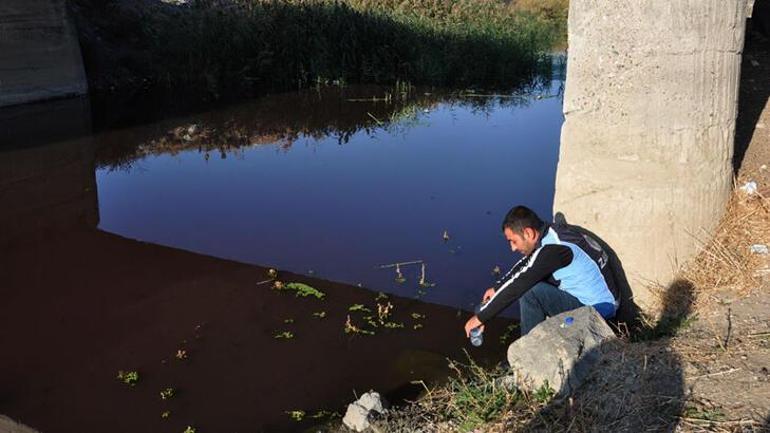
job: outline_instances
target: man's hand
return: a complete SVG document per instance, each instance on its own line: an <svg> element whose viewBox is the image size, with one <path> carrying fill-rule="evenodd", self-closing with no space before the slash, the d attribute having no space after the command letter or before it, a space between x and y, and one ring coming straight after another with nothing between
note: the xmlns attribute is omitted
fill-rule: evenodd
<svg viewBox="0 0 770 433"><path fill-rule="evenodd" d="M484 303L488 302L494 295L495 294L495 290L494 288L490 288L486 290L483 296L482 301Z"/></svg>
<svg viewBox="0 0 770 433"><path fill-rule="evenodd" d="M466 322L465 327L466 337L470 338L470 331L475 328L480 326L483 333L484 328L484 324L480 321L476 315L474 315Z"/></svg>

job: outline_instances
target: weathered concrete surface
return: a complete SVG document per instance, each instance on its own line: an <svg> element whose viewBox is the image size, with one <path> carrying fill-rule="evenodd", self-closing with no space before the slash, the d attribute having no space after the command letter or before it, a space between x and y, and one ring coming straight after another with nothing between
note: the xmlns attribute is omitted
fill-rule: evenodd
<svg viewBox="0 0 770 433"><path fill-rule="evenodd" d="M564 105L565 121L562 131L554 210L563 212L570 223L584 226L605 239L619 254L632 285L636 303L649 308L653 300L646 287L650 281L667 285L679 265L696 253L698 243L693 237L712 231L721 216L731 187L733 147L741 56L745 28L746 0L647 0L626 3L620 8L614 0L571 0L569 18L569 57Z"/></svg>
<svg viewBox="0 0 770 433"><path fill-rule="evenodd" d="M519 388L534 392L546 384L557 392L557 396L566 396L577 390L601 359L601 343L616 336L602 317L590 305L575 310L562 313L547 319L510 345L507 352L507 358L514 375L514 383ZM571 318L571 323L565 322L566 318Z"/></svg>
<svg viewBox="0 0 770 433"><path fill-rule="evenodd" d="M87 83L78 40L72 23L68 16L64 0L3 0L0 4L0 106L19 104L49 99L85 94L87 90Z"/></svg>

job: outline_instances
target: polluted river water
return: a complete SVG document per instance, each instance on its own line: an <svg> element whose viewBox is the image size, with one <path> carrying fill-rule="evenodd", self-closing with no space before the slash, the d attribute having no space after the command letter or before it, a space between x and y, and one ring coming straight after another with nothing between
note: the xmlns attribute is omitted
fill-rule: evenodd
<svg viewBox="0 0 770 433"><path fill-rule="evenodd" d="M71 101L3 111L0 121L5 138L0 154L0 198L3 208L0 343L7 348L0 360L0 412L44 431L89 432L183 431L189 425L200 431L300 431L323 422L329 412L340 412L354 396L374 388L395 399L414 395L416 384L446 377L446 358L463 359L463 348L477 359L502 359L506 347L500 341L508 323L503 318L488 328L482 348L472 348L461 329L479 295L495 280L494 267L505 269L514 259L500 232L500 221L509 207L521 202L550 217L561 121L561 80L545 80L524 92L494 95L361 86L316 89L262 98L209 111L120 126L93 128L87 101ZM299 296L289 283L304 283L324 294ZM275 279L284 283L284 290L274 290Z"/></svg>

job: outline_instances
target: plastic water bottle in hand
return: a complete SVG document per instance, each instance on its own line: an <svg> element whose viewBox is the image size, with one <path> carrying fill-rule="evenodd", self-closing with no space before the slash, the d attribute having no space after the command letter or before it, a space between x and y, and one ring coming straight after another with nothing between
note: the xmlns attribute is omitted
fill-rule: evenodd
<svg viewBox="0 0 770 433"><path fill-rule="evenodd" d="M472 345L477 347L482 345L483 341L483 331L481 327L477 327L470 330L470 340Z"/></svg>

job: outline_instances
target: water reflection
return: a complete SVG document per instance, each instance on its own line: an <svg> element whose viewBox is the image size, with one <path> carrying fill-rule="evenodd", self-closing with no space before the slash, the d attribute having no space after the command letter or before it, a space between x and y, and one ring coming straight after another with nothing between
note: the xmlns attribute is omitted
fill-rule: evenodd
<svg viewBox="0 0 770 433"><path fill-rule="evenodd" d="M367 87L329 88L272 97L220 110L102 134L98 138L97 177L102 230L136 239L248 263L262 264L467 309L477 300L479 290L494 281L493 268L510 263L510 253L499 234L499 221L513 202L524 203L544 215L550 215L558 145L558 132L562 120L558 82L544 82L527 92L492 96L471 90L459 93ZM398 283L394 270L382 270L377 265L414 260L424 261L428 280L437 286L427 289L419 285L420 266L406 266L401 270L406 282Z"/></svg>
<svg viewBox="0 0 770 433"><path fill-rule="evenodd" d="M354 395L373 387L387 394L403 396L412 380L434 380L446 374L444 356L460 357L466 342L461 330L464 318L453 309L392 296L392 321L405 327L379 330L373 337L351 336L342 332L348 314L360 325L363 318L348 309L357 303L374 308L377 293L282 272L281 279L307 283L326 291L326 300L300 299L254 284L265 277L265 269L132 240L95 229L99 221L95 172L95 141L87 132L87 122L75 129L60 116L74 121L88 118L88 106L71 102L62 107L57 103L32 114L38 122L5 110L2 119L13 119L17 127L43 126L46 113L67 129L52 131L52 142L33 146L7 146L0 151L0 199L3 228L0 238L0 346L10 348L0 359L0 412L44 431L115 432L182 430L189 424L206 431L298 431L319 420L296 423L287 416L286 411L340 410ZM132 389L114 380L118 370L138 370L141 381ZM501 354L505 347L489 344L474 356ZM177 395L169 401L159 399L159 390L174 387ZM277 340L275 334L288 330L295 336L289 341ZM181 348L187 355L185 360L174 357ZM491 334L488 341L495 342L500 332ZM159 416L168 410L168 420Z"/></svg>

